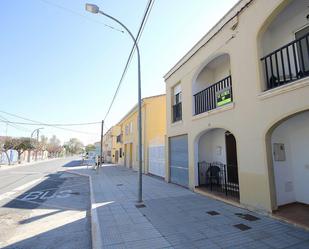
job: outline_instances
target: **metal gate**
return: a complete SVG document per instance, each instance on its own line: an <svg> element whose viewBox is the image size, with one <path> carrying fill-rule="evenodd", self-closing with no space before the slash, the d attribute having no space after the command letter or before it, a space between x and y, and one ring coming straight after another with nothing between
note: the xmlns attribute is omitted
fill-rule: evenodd
<svg viewBox="0 0 309 249"><path fill-rule="evenodd" d="M188 139L187 135L181 135L183 136L170 137L169 140L170 165L170 182L178 184L182 186L188 187L189 178L188 169Z"/></svg>
<svg viewBox="0 0 309 249"><path fill-rule="evenodd" d="M149 158L149 173L162 177L165 177L165 146L163 145L150 145L149 148L148 152Z"/></svg>
<svg viewBox="0 0 309 249"><path fill-rule="evenodd" d="M227 165L220 163L214 162L216 163L198 162L198 181L200 187L205 187L210 191L222 193L227 196L231 196L239 198L239 189L238 172L237 165Z"/></svg>

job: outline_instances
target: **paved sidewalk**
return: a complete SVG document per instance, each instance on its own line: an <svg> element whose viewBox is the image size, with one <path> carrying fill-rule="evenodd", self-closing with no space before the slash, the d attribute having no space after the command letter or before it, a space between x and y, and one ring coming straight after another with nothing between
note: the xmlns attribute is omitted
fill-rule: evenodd
<svg viewBox="0 0 309 249"><path fill-rule="evenodd" d="M239 208L218 201L192 192L186 189L150 176L143 176L143 196L145 207L141 208L135 208L137 185L137 173L133 171L120 166L107 165L101 169L99 176L91 169L76 169L75 172L91 175L98 216L100 225L103 248L143 248L147 249L156 248L199 248L216 249L220 248L237 249L257 249L280 248L309 249L309 233L293 226L271 218Z"/></svg>

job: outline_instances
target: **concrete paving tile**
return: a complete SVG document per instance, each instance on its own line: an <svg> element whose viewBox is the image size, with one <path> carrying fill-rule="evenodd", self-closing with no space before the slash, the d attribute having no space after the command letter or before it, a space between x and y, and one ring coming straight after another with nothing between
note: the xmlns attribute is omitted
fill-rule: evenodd
<svg viewBox="0 0 309 249"><path fill-rule="evenodd" d="M161 248L170 247L171 245L163 238L153 238L155 239L142 240L130 242L126 243L127 248L138 249L149 249L149 248L153 249L157 249Z"/></svg>
<svg viewBox="0 0 309 249"><path fill-rule="evenodd" d="M98 210L101 227L105 232L101 234L107 236L106 240L111 240L120 235L122 240L125 239L126 243L117 243L113 245L125 246L129 248L207 248L252 249L287 248L308 249L309 233L285 223L260 214L248 211L192 192L187 189L147 176L143 176L145 208L138 209L135 207L136 201L136 173L123 167L109 166L102 170L103 174L95 176L94 183L96 199L102 202L112 202ZM255 221L249 221L239 218L235 213L250 214L260 219ZM241 231L232 226L240 223L250 226L251 230ZM206 211L215 211L221 214L216 216L210 216ZM144 236L149 239L139 240ZM105 230L111 227L111 232ZM117 186L120 182L123 186Z"/></svg>
<svg viewBox="0 0 309 249"><path fill-rule="evenodd" d="M274 236L264 239L260 240L262 242L272 247L277 249L288 248L293 248L293 247L301 242L301 240L295 237L286 234L283 234Z"/></svg>

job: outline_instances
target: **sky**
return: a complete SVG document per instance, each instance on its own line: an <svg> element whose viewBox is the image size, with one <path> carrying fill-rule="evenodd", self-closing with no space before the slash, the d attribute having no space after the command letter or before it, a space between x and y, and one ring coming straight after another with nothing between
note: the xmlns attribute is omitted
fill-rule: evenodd
<svg viewBox="0 0 309 249"><path fill-rule="evenodd" d="M91 1L75 0L1 0L0 28L1 32L0 47L0 119L19 122L28 122L9 115L3 112L14 114L45 123L77 123L101 121L104 117L114 94L133 44L128 34L109 28L106 24L121 29L117 24L101 15L95 15L85 11L85 3ZM192 0L156 0L153 7L139 43L141 58L142 98L165 93L165 85L163 77L176 63L186 53L208 32L238 0ZM97 4L102 10L122 21L135 36L141 22L148 0L94 0L90 3ZM137 103L137 62L134 56L110 113L105 121L105 130L114 125ZM67 127L75 132L46 126L40 133L50 138L54 133L63 143L74 136L86 144L100 140L100 124L94 125ZM30 136L32 131L41 126L10 125L0 122L0 136Z"/></svg>

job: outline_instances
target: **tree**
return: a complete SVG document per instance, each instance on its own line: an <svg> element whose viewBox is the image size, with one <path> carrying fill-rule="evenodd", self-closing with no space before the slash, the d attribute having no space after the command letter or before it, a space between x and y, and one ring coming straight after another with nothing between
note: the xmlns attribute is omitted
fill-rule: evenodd
<svg viewBox="0 0 309 249"><path fill-rule="evenodd" d="M10 157L8 155L8 150L12 149L13 147L12 138L10 137L5 136L1 136L0 139L0 151L5 153L5 154L7 158L9 166L11 163Z"/></svg>
<svg viewBox="0 0 309 249"><path fill-rule="evenodd" d="M96 148L93 144L89 144L85 147L85 151L88 152L95 150Z"/></svg>
<svg viewBox="0 0 309 249"><path fill-rule="evenodd" d="M64 144L64 148L66 149L66 152L73 155L74 154L78 154L82 152L84 146L82 142L76 138L71 138L69 141Z"/></svg>
<svg viewBox="0 0 309 249"><path fill-rule="evenodd" d="M9 147L10 145L12 150L13 149L17 151L18 153L18 161L20 164L20 159L22 154L26 151L28 150L29 151L33 149L34 149L34 145L35 141L36 140L32 139L26 137L23 137L19 138L12 138L12 139L9 143Z"/></svg>
<svg viewBox="0 0 309 249"><path fill-rule="evenodd" d="M46 147L47 151L51 154L50 155L54 157L54 156L58 156L61 151L62 151L62 147L60 143L60 141L54 134L49 140L49 141Z"/></svg>

